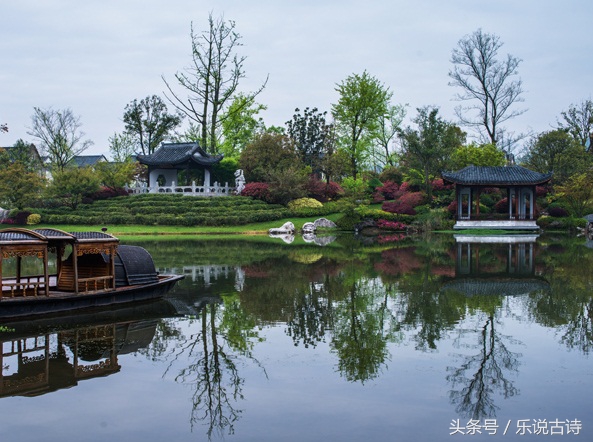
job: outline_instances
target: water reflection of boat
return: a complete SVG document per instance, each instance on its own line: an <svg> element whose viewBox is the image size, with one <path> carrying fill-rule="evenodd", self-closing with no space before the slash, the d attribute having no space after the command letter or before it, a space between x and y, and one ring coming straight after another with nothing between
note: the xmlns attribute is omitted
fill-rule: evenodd
<svg viewBox="0 0 593 442"><path fill-rule="evenodd" d="M163 317L176 314L172 306L164 300L159 300L137 307L126 307L94 314L73 315L52 320L44 318L5 324L6 330L1 335L2 352L0 354L0 397L13 396L36 396L75 386L81 381L98 377L108 376L121 371L118 356L137 351L148 346L154 337L158 320Z"/></svg>
<svg viewBox="0 0 593 442"><path fill-rule="evenodd" d="M550 290L548 281L536 273L535 262L537 239L538 235L531 234L527 235L499 235L493 236L459 235L455 236L457 247L456 254L455 277L442 284L442 291L453 291L468 296L491 295L517 295Z"/></svg>
<svg viewBox="0 0 593 442"><path fill-rule="evenodd" d="M33 230L12 228L0 231L0 274L2 285L0 293L0 318L27 317L35 315L74 311L80 309L135 302L163 297L182 276L172 275L159 275L156 271L150 254L142 247L119 245L118 238L103 232L81 232L69 233L54 229L41 229ZM24 258L38 261L36 268L42 267L41 272L25 275L22 266ZM49 253L55 253L56 274L49 275ZM14 274L6 277L6 264L1 264L10 259L14 262Z"/></svg>

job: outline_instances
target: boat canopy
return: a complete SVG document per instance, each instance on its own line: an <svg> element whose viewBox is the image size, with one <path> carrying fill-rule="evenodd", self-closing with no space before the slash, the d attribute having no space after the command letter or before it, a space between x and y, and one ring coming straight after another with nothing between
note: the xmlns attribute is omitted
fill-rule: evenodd
<svg viewBox="0 0 593 442"><path fill-rule="evenodd" d="M58 290L85 293L106 290L115 290L115 268L113 259L101 259L102 265L95 259L84 259L85 256L104 256L111 257L116 254L119 241L116 237L104 232L67 232L57 229L48 228L31 230L22 228L0 229L0 277L2 284L0 298L6 296L12 297L19 296L23 297L44 295L49 296L50 275L48 273L48 253L57 254L56 264L57 270L56 276ZM23 275L21 262L23 257L35 257L43 261L43 275ZM16 258L16 268L13 274L6 277L2 264L3 260Z"/></svg>

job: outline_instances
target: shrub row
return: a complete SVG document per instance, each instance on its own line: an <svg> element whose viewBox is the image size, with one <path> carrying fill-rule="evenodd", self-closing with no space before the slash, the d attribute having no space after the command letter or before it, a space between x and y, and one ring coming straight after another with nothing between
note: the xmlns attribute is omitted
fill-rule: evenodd
<svg viewBox="0 0 593 442"><path fill-rule="evenodd" d="M250 198L238 197L210 198L189 197L185 198L180 198L165 196L161 198L142 198L142 196L135 196L131 197L119 197L105 200L96 201L90 204L81 204L78 209L83 210L94 207L125 207L129 208L134 207L163 206L190 207L217 207L240 206L261 206L266 204L261 201L255 200Z"/></svg>
<svg viewBox="0 0 593 442"><path fill-rule="evenodd" d="M162 214L158 216L142 214L136 215L121 213L107 213L92 216L71 214L50 214L42 217L42 222L50 224L98 225L121 224L162 225L197 226L197 225L210 226L222 226L239 225L257 222L273 221L286 217L288 213L286 209L275 209L277 210L255 211L242 214L224 215L184 215Z"/></svg>
<svg viewBox="0 0 593 442"><path fill-rule="evenodd" d="M163 207L155 205L154 206L130 208L119 207L105 208L97 208L91 207L84 210L73 210L69 208L49 209L39 210L39 213L45 216L52 215L69 215L74 214L82 216L101 216L108 212L131 216L138 215L151 215L155 216L168 215L213 215L220 216L236 214L246 215L252 212L285 209L281 206L275 205L252 206L246 207L241 206L233 207L227 207L223 206L217 207L191 207L193 208L171 206Z"/></svg>

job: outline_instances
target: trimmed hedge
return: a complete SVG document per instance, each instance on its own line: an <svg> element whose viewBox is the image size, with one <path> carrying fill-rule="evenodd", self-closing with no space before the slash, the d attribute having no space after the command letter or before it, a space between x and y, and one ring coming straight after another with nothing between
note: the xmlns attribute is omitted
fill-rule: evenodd
<svg viewBox="0 0 593 442"><path fill-rule="evenodd" d="M273 221L286 217L289 212L286 208L280 205L275 205L247 197L234 196L224 197L186 197L174 194L148 194L123 197L117 197L106 200L98 200L90 204L82 204L74 211L70 208L38 209L42 222L52 224L96 225L105 224L138 224L149 225L212 226L238 225L266 221Z"/></svg>

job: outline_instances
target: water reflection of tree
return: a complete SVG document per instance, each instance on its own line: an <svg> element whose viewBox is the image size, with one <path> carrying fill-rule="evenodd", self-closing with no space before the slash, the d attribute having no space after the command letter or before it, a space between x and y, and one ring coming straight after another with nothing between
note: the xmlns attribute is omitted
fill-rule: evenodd
<svg viewBox="0 0 593 442"><path fill-rule="evenodd" d="M548 244L544 258L546 279L550 282L551 292L533 292L526 300L526 310L532 319L545 326L555 328L560 336L561 342L569 348L578 350L588 355L593 349L593 297L590 290L593 285L593 272L582 270L593 268L593 250L582 245L581 240L572 242L564 239L561 246L556 243Z"/></svg>
<svg viewBox="0 0 593 442"><path fill-rule="evenodd" d="M469 330L459 329L454 345L458 348L467 346L461 340L469 335L477 335L477 343L468 347L480 350L474 355L457 355L462 364L457 367L447 367L449 374L446 379L451 383L450 400L456 407L456 412L463 416L478 420L484 418L496 416L495 394L499 394L506 399L515 395L518 391L510 377L518 372L520 353L512 352L506 343L514 344L518 342L511 337L502 335L496 330L497 322L493 309L482 320L483 325Z"/></svg>
<svg viewBox="0 0 593 442"><path fill-rule="evenodd" d="M409 330L415 330L414 339L417 349L424 351L436 349L438 341L444 337L446 332L454 329L456 325L464 314L466 298L461 295L445 295L440 292L443 275L450 276L454 271L454 262L446 252L436 250L431 253L411 246L391 249L382 252L382 261L374 266L380 271L381 277L385 284L392 284L397 286L398 295L396 299L398 316L403 328Z"/></svg>
<svg viewBox="0 0 593 442"><path fill-rule="evenodd" d="M215 431L220 435L234 433L234 425L241 415L241 411L236 404L244 398L242 392L244 381L239 372L239 365L249 359L259 365L252 355L253 342L259 340L254 328L254 321L240 306L236 297L226 299L223 307L215 303L207 305L201 310L192 325L199 324L199 331L187 337L185 343L177 348L176 360L183 354L194 362L179 371L175 381L194 386L192 400L191 425L202 424L206 426L209 439Z"/></svg>
<svg viewBox="0 0 593 442"><path fill-rule="evenodd" d="M377 279L370 279L359 277L350 287L347 298L337 304L334 316L334 323L331 347L339 356L338 368L340 372L347 380L364 382L376 378L381 372L381 368L390 357L387 347L387 342L394 342L400 339L399 324L389 302L392 298L393 292L386 287Z"/></svg>

